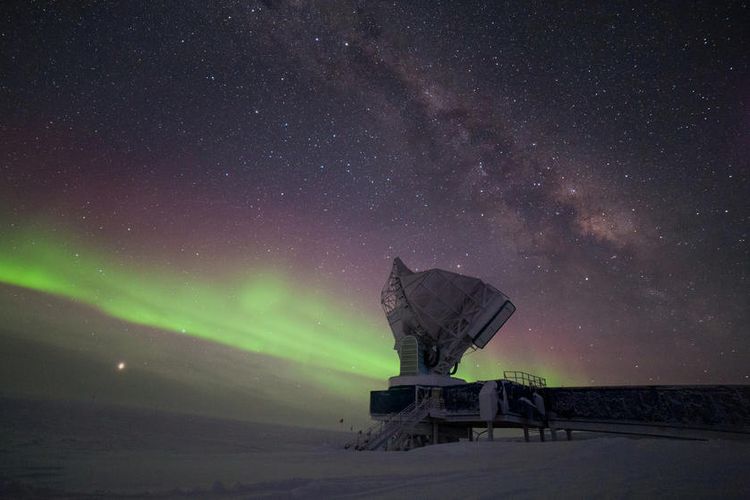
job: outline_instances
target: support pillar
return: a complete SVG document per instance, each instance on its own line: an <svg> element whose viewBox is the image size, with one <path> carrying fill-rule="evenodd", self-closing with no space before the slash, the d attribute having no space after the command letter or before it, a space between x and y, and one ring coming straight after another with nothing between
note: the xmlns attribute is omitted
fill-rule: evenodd
<svg viewBox="0 0 750 500"><path fill-rule="evenodd" d="M528 427L524 425L523 430L525 442L529 442L529 434Z"/></svg>
<svg viewBox="0 0 750 500"><path fill-rule="evenodd" d="M544 429L543 427L539 427L540 441L540 442L544 442L545 440L545 434Z"/></svg>
<svg viewBox="0 0 750 500"><path fill-rule="evenodd" d="M438 444L439 435L439 431L438 422L434 421L432 425L432 444Z"/></svg>
<svg viewBox="0 0 750 500"><path fill-rule="evenodd" d="M493 423L492 421L488 421L487 423L487 427L488 437L489 441L494 441Z"/></svg>
<svg viewBox="0 0 750 500"><path fill-rule="evenodd" d="M572 440L572 431L569 429L565 429L567 440L570 441Z"/></svg>
<svg viewBox="0 0 750 500"><path fill-rule="evenodd" d="M473 442L473 429L474 428L470 427L468 429L468 438L470 442Z"/></svg>

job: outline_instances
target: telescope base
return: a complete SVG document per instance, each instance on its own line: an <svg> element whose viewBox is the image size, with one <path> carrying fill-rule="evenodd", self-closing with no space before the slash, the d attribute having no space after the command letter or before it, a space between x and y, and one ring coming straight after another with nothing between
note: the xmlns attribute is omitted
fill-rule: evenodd
<svg viewBox="0 0 750 500"><path fill-rule="evenodd" d="M403 376L396 376L389 378L389 388L403 386L425 386L442 387L466 384L465 380L444 375L424 374L425 375Z"/></svg>

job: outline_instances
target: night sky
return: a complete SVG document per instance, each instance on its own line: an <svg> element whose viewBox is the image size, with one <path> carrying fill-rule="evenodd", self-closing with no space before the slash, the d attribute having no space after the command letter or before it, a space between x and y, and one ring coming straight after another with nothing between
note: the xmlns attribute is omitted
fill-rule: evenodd
<svg viewBox="0 0 750 500"><path fill-rule="evenodd" d="M398 373L398 362L378 298L395 256L417 270L436 267L482 278L507 294L519 309L485 350L465 358L459 376L497 379L503 369L530 370L557 384L749 383L750 373L749 299L750 9L745 2L583 4L579 2L152 2L4 2L0 10L0 275L4 338L22 343L32 366L35 353L47 349L45 366L72 361L53 354L69 345L121 379L138 371L147 385L150 366L168 362L189 338L211 377L228 368L215 346L253 355L248 360L280 379L303 381L301 398L313 405L318 393L365 394ZM174 366L169 376L176 381L203 376ZM5 375L2 390L13 392L22 372ZM140 329L126 355L118 350L133 329Z"/></svg>

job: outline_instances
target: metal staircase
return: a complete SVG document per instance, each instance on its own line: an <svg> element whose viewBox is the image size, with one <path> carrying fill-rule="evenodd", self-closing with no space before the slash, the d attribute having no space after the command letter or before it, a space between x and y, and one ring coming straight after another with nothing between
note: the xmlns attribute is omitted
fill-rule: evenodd
<svg viewBox="0 0 750 500"><path fill-rule="evenodd" d="M385 421L377 423L361 434L355 442L347 444L344 448L349 448L353 447L356 450L376 450L386 445L391 438L397 437L401 434L410 430L423 419L427 417L432 407L432 399L428 397L418 402L414 402L398 413L393 415Z"/></svg>

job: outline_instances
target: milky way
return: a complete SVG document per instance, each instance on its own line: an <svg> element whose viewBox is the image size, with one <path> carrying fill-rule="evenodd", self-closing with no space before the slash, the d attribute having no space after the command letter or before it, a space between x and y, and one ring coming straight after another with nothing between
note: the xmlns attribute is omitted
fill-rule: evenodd
<svg viewBox="0 0 750 500"><path fill-rule="evenodd" d="M60 295L120 319L180 333L191 320L201 338L318 367L382 378L398 370L390 336L379 308L379 293L394 256L416 270L437 267L480 277L509 295L519 310L476 362L468 358L465 375L489 376L501 360L505 369L530 369L565 384L680 383L746 383L750 374L748 266L748 160L750 148L748 8L744 3L585 7L575 4L473 2L264 2L175 2L6 5L2 6L0 129L0 279L4 284ZM242 287L267 285L291 308L250 326L242 302ZM33 270L59 280L54 286L33 286ZM330 345L329 354L310 357L301 346ZM307 304L325 304L313 315ZM86 259L76 272L76 254Z"/></svg>

